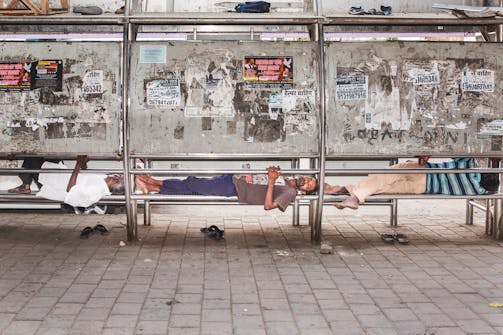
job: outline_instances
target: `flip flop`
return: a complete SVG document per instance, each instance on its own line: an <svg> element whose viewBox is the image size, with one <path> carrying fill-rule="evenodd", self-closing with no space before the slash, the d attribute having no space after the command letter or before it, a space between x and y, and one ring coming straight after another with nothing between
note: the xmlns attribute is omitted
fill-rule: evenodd
<svg viewBox="0 0 503 335"><path fill-rule="evenodd" d="M212 226L200 228L200 231L203 233L207 233L212 232L220 229L215 225L210 225Z"/></svg>
<svg viewBox="0 0 503 335"><path fill-rule="evenodd" d="M31 190L29 186L25 185L20 185L20 186L13 188L9 189L8 192L8 193L23 194L31 194Z"/></svg>
<svg viewBox="0 0 503 335"><path fill-rule="evenodd" d="M101 235L108 235L109 233L109 232L106 227L101 224L97 224L93 229L94 230L100 232Z"/></svg>
<svg viewBox="0 0 503 335"><path fill-rule="evenodd" d="M384 233L380 235L382 240L387 243L393 243L395 239L395 235L386 233Z"/></svg>
<svg viewBox="0 0 503 335"><path fill-rule="evenodd" d="M90 235L93 234L94 231L93 228L89 227L86 227L81 231L80 236L81 239L85 239L89 238Z"/></svg>
<svg viewBox="0 0 503 335"><path fill-rule="evenodd" d="M409 241L408 237L404 234L401 234L399 233L394 235L394 238L398 243L403 244L408 244L409 242Z"/></svg>

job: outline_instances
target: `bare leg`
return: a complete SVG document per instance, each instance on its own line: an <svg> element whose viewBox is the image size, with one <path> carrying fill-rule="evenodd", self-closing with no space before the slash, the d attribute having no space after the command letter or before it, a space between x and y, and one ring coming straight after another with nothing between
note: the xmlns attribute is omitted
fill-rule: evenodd
<svg viewBox="0 0 503 335"><path fill-rule="evenodd" d="M345 186L333 185L333 186L326 183L324 185L324 193L327 194L345 194L349 193Z"/></svg>
<svg viewBox="0 0 503 335"><path fill-rule="evenodd" d="M355 195L351 194L349 198L348 198L342 202L334 204L335 207L339 209L349 208L352 209L356 210L358 208L359 204L359 200Z"/></svg>

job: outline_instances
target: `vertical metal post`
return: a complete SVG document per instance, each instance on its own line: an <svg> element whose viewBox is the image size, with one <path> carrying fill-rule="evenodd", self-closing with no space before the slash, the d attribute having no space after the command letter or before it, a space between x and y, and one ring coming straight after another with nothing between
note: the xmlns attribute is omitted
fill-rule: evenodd
<svg viewBox="0 0 503 335"><path fill-rule="evenodd" d="M468 225L472 225L473 223L473 207L471 203L472 201L472 199L467 199L466 202L466 212L465 223Z"/></svg>
<svg viewBox="0 0 503 335"><path fill-rule="evenodd" d="M151 209L150 200L145 200L144 203L144 226L150 226L151 224ZM147 159L145 159L145 165L148 169L152 168L152 161Z"/></svg>
<svg viewBox="0 0 503 335"><path fill-rule="evenodd" d="M127 231L127 237L128 241L132 241L137 240L137 226L136 201L131 200L132 185L133 185L130 172L131 168L131 161L129 158L129 114L130 106L129 102L130 82L130 66L131 44L134 35L133 26L129 23L129 19L124 23L123 32L123 44L122 67L122 87L123 127L123 154L125 192L127 219L127 223L126 227ZM129 15L130 7L128 3L126 3L125 9L127 18Z"/></svg>
<svg viewBox="0 0 503 335"><path fill-rule="evenodd" d="M326 105L325 68L324 36L324 27L322 22L317 24L318 30L318 42L319 52L318 50L319 64L318 68L319 74L320 109L319 116L319 167L318 165L319 176L318 180L319 184L318 200L311 203L311 206L316 206L312 209L315 211L314 218L311 227L311 240L317 243L321 242L322 236L322 224L323 202L324 197L323 190L325 175L324 176L325 168L325 158L326 116ZM320 8L318 0L318 13Z"/></svg>
<svg viewBox="0 0 503 335"><path fill-rule="evenodd" d="M292 225L295 226L299 226L300 224L300 211L299 200L297 199L295 199L293 206L292 221Z"/></svg>
<svg viewBox="0 0 503 335"><path fill-rule="evenodd" d="M496 29L496 41L501 43L502 41L503 43L503 24L499 24ZM502 7L503 7L503 0L500 0L499 2L499 6Z"/></svg>
<svg viewBox="0 0 503 335"><path fill-rule="evenodd" d="M398 208L397 204L398 200L397 199L393 199L391 200L391 204L390 213L391 211L390 225L393 227L397 227L398 223Z"/></svg>

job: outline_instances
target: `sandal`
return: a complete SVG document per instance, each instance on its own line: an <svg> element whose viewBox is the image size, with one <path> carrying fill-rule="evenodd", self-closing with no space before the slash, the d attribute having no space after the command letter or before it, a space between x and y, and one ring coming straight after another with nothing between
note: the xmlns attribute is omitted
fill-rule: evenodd
<svg viewBox="0 0 503 335"><path fill-rule="evenodd" d="M387 243L393 243L395 239L395 235L386 233L384 233L380 235L382 240Z"/></svg>
<svg viewBox="0 0 503 335"><path fill-rule="evenodd" d="M106 227L101 224L97 224L93 229L94 230L100 232L101 235L108 235L109 233L109 232Z"/></svg>
<svg viewBox="0 0 503 335"><path fill-rule="evenodd" d="M398 243L403 244L408 244L409 242L409 241L408 237L404 234L402 234L398 233L394 235L394 238Z"/></svg>
<svg viewBox="0 0 503 335"><path fill-rule="evenodd" d="M9 189L8 192L9 193L22 194L31 194L31 192L30 185L26 185L22 184L17 187Z"/></svg>
<svg viewBox="0 0 503 335"><path fill-rule="evenodd" d="M220 229L215 225L210 225L212 226L205 228L207 227L200 228L200 231L203 233L207 233L208 237L213 238L217 240L223 239L224 232L225 231Z"/></svg>
<svg viewBox="0 0 503 335"><path fill-rule="evenodd" d="M81 231L80 236L81 239L85 239L89 238L90 235L93 234L94 231L93 228L89 227L86 227Z"/></svg>

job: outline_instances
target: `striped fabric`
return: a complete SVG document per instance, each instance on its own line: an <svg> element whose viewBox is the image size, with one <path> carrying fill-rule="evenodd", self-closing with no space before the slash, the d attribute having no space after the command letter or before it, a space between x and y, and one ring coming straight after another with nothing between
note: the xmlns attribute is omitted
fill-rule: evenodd
<svg viewBox="0 0 503 335"><path fill-rule="evenodd" d="M461 173L457 174L451 173L429 173L427 176L426 193L433 194L460 195L474 195L485 194L488 192L479 185L480 179L480 173ZM467 169L475 167L475 162L473 158L454 158L450 161L441 163L426 163L426 168L460 169Z"/></svg>

